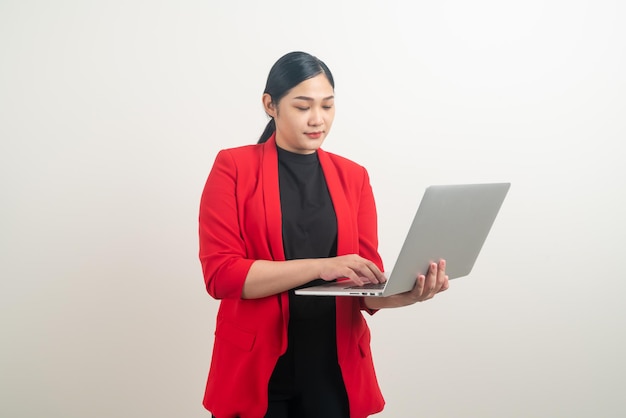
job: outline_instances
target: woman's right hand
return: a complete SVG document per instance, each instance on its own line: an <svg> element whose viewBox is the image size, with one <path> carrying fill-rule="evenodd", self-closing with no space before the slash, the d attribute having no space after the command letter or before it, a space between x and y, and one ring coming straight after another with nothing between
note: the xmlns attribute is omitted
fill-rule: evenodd
<svg viewBox="0 0 626 418"><path fill-rule="evenodd" d="M360 286L369 283L383 283L387 279L374 263L356 254L350 254L336 257L318 259L321 263L320 278L326 281L339 280L345 279L351 281L356 285Z"/></svg>
<svg viewBox="0 0 626 418"><path fill-rule="evenodd" d="M242 291L241 297L245 299L254 299L277 294L302 285L319 278L327 281L338 280L350 281L359 286L369 283L380 283L385 282L386 278L373 262L354 254L329 258L301 259L283 261L255 260L249 270Z"/></svg>

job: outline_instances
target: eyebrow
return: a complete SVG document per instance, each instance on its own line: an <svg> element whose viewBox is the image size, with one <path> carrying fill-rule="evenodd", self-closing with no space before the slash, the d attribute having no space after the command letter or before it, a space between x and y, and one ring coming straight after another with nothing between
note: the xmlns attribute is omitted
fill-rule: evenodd
<svg viewBox="0 0 626 418"><path fill-rule="evenodd" d="M293 100L302 100L309 101L313 101L315 100L311 97L305 96L298 96L293 98L295 99ZM322 99L322 101L331 100L329 99L334 99L334 95L332 95Z"/></svg>

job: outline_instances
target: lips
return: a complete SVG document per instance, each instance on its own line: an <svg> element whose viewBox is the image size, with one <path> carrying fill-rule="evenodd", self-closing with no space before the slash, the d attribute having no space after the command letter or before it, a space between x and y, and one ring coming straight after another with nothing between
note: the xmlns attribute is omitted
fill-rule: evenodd
<svg viewBox="0 0 626 418"><path fill-rule="evenodd" d="M319 139L322 135L323 132L319 131L321 132L313 132L305 133L306 136L312 139Z"/></svg>

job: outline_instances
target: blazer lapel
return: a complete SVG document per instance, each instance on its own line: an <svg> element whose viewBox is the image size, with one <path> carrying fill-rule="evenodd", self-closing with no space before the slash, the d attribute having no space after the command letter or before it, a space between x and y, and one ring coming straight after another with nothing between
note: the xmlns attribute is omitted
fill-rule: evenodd
<svg viewBox="0 0 626 418"><path fill-rule="evenodd" d="M263 176L262 182L263 186L264 205L267 227L267 233L273 260L278 261L284 261L284 250L282 238L282 214L281 210L278 171L278 157L273 135L264 145L263 150L261 175Z"/></svg>
<svg viewBox="0 0 626 418"><path fill-rule="evenodd" d="M354 253L358 253L358 240L356 237L357 231L355 225L354 215L350 209L341 179L335 165L328 155L322 150L318 148L318 154L335 211L337 220L337 255L344 255ZM350 341L352 337L350 332L345 330L352 330L352 312L356 309L355 305L360 303L359 298L345 296L347 297L336 297L337 352L338 359L342 364L349 355Z"/></svg>
<svg viewBox="0 0 626 418"><path fill-rule="evenodd" d="M328 155L322 150L318 148L318 155L324 174L337 219L337 255L343 255L357 252L355 246L354 236L355 232L353 227L354 221L354 215L350 209L339 174L336 167Z"/></svg>
<svg viewBox="0 0 626 418"><path fill-rule="evenodd" d="M263 144L262 167L260 171L262 178L264 206L258 210L265 210L267 233L272 260L277 261L283 261L285 260L282 236L282 213L280 201L280 196L278 170L278 156L275 141L275 134ZM282 354L286 352L288 344L288 338L287 334L289 319L289 296L287 291L276 295L281 312L283 322L281 340L281 346L280 353Z"/></svg>

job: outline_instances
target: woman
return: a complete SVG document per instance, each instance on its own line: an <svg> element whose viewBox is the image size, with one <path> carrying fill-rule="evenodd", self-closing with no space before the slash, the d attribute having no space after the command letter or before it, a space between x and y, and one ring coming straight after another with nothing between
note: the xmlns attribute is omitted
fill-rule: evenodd
<svg viewBox="0 0 626 418"><path fill-rule="evenodd" d="M370 332L361 311L372 313L381 308L398 307L429 299L449 287L444 261L432 264L427 275L418 277L413 291L384 298L294 296L294 289L316 282L347 278L357 284L385 282L381 259L378 253L376 209L367 171L355 163L320 149L331 128L334 117L334 80L328 67L317 58L302 52L292 52L280 58L270 71L262 101L270 120L258 144L219 151L200 200L200 257L208 293L221 301L216 324L214 349L203 405L218 418L301 417L366 417L382 410L384 403L375 375L370 348Z"/></svg>

